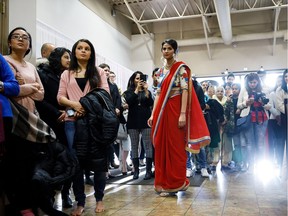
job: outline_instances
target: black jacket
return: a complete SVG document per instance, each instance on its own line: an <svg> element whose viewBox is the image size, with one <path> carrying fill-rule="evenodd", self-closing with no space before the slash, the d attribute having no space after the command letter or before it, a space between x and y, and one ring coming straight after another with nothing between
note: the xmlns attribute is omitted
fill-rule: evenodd
<svg viewBox="0 0 288 216"><path fill-rule="evenodd" d="M57 96L59 87L60 79L60 74L55 73L48 64L44 64L39 67L38 72L40 78L43 85L44 91L44 99L41 101L35 101L36 108L40 115L40 118L44 121L52 128L60 142L64 144L66 143L66 139L64 129L64 123L58 123L57 120L61 114L62 113L58 110L65 110L65 107L60 106L57 100Z"/></svg>
<svg viewBox="0 0 288 216"><path fill-rule="evenodd" d="M115 108L108 92L103 89L98 88L93 90L80 99L80 102L86 112L86 114L83 118L79 118L76 122L76 130L74 140L74 147L76 150L76 154L82 167L89 169L96 172L104 172L108 171L107 162L107 149L111 143L113 143L116 139L119 126L119 121L115 112Z"/></svg>
<svg viewBox="0 0 288 216"><path fill-rule="evenodd" d="M121 100L121 96L119 92L118 86L116 84L112 84L109 80L109 78L107 81L109 86L110 94L111 95L114 106L120 110L120 115L118 116L120 123L126 124L124 123L126 123L126 119L124 118L123 113L124 109L123 109Z"/></svg>
<svg viewBox="0 0 288 216"><path fill-rule="evenodd" d="M60 186L66 182L71 180L75 173L78 167L78 161L75 156L69 152L66 146L57 142L51 142L53 143L38 144L38 149L37 154L38 162L36 163L35 172L32 178L32 182L38 182L47 186L49 186L55 189L56 187Z"/></svg>
<svg viewBox="0 0 288 216"><path fill-rule="evenodd" d="M130 89L129 89L123 93L124 97L126 101L129 106L129 109L127 123L127 129L142 129L149 128L147 121L150 118L151 114L151 109L153 105L154 101L151 93L149 90L149 96L147 97L146 98L145 93L146 92L142 91L137 94L134 93L134 90Z"/></svg>

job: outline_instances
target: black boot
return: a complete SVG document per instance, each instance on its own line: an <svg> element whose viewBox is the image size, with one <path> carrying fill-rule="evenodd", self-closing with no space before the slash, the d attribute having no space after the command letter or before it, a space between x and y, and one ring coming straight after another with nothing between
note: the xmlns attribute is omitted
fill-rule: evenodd
<svg viewBox="0 0 288 216"><path fill-rule="evenodd" d="M139 177L139 158L133 158L132 160L134 168L134 172L133 179L138 179Z"/></svg>
<svg viewBox="0 0 288 216"><path fill-rule="evenodd" d="M144 179L144 180L148 180L152 178L152 158L146 158L146 173Z"/></svg>
<svg viewBox="0 0 288 216"><path fill-rule="evenodd" d="M62 197L62 207L65 208L72 208L73 204L73 203L69 195L68 195L64 197Z"/></svg>
<svg viewBox="0 0 288 216"><path fill-rule="evenodd" d="M69 182L65 182L62 189L61 193L62 201L62 208L71 208L73 205L73 203L69 195L70 194L70 190L72 183L71 181L67 181Z"/></svg>

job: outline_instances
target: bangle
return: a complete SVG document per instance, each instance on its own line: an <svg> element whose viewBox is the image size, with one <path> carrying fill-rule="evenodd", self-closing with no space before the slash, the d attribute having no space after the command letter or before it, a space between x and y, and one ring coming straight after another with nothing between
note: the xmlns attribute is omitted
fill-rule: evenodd
<svg viewBox="0 0 288 216"><path fill-rule="evenodd" d="M186 112L181 112L181 114L186 114Z"/></svg>

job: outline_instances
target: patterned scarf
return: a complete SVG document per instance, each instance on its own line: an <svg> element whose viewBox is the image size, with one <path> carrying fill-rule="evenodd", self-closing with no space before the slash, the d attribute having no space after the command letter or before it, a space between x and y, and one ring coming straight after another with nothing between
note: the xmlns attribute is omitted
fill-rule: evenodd
<svg viewBox="0 0 288 216"><path fill-rule="evenodd" d="M52 142L56 140L56 136L53 130L42 120L39 117L34 114L30 112L23 106L12 99L10 99L10 102L13 114L13 123L12 134L29 141L39 143L48 143Z"/></svg>

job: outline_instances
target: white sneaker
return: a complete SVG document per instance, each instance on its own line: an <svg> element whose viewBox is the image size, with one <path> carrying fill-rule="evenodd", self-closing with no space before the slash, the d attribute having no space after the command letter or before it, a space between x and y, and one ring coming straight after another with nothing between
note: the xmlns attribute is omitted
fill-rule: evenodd
<svg viewBox="0 0 288 216"><path fill-rule="evenodd" d="M189 178L193 175L193 173L192 169L186 169L186 177Z"/></svg>
<svg viewBox="0 0 288 216"><path fill-rule="evenodd" d="M201 176L204 177L209 177L209 174L206 168L202 168L201 171Z"/></svg>

